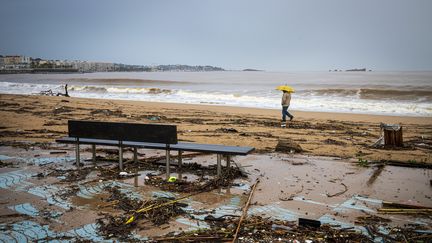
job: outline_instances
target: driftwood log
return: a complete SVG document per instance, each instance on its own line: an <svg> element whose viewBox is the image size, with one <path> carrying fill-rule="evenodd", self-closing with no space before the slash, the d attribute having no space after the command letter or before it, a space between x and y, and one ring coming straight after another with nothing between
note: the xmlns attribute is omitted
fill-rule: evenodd
<svg viewBox="0 0 432 243"><path fill-rule="evenodd" d="M68 86L66 83L65 88L65 93L59 93L61 92L54 93L51 89L44 91L42 91L38 94L42 95L51 96L61 96L70 97L68 93Z"/></svg>

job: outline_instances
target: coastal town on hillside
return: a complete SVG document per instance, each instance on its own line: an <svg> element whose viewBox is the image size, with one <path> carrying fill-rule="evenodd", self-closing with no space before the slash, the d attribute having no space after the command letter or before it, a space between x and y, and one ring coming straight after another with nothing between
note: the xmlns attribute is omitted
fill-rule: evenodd
<svg viewBox="0 0 432 243"><path fill-rule="evenodd" d="M54 72L69 73L81 72L79 73L94 72L117 72L140 71L148 72L161 71L191 71L195 72L208 71L224 71L223 68L206 65L207 66L176 65L131 65L118 63L104 62L96 62L76 60L45 60L45 59L29 57L21 55L0 55L0 73L47 73Z"/></svg>

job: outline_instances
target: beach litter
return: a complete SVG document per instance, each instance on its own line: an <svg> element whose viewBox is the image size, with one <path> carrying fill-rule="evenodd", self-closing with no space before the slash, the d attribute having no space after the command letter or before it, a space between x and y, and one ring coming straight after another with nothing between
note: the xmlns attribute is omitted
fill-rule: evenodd
<svg viewBox="0 0 432 243"><path fill-rule="evenodd" d="M295 142L291 139L286 138L284 139L279 139L275 149L275 151L285 153L300 153L304 151L299 144Z"/></svg>
<svg viewBox="0 0 432 243"><path fill-rule="evenodd" d="M238 167L233 165L229 170L224 169L222 177L216 178L214 165L206 166L195 163L184 163L181 169L188 173L187 180L177 174L174 182L169 182L159 171L159 165L154 165L149 161L158 162L162 157L155 156L149 160L142 159L136 164L125 164L127 174L133 177L121 176L118 168L107 163L99 162L97 166L85 162L86 166L79 171L70 168L67 161L58 159L48 160L53 162L42 167L33 162L34 171L26 169L9 171L0 174L0 185L4 185L3 189L29 193L36 196L39 203L29 202L17 202L6 206L15 213L4 217L1 225L0 240L9 241L24 239L35 241L68 241L72 240L115 241L184 242L221 241L254 242L261 241L340 242L351 241L358 242L407 241L413 240L426 242L431 239L429 208L403 208L392 203L395 208L391 213L388 201L348 194L354 189L348 181L336 180L330 193L323 192L320 196L312 199L306 195L309 185L301 182L291 190L285 189L275 202L262 204L250 201L249 208L246 209L247 194L252 195L254 185L244 177ZM97 216L90 221L69 229L56 229L55 224L66 224L68 215L84 210L86 212L97 211ZM329 208L330 212L323 215L315 214L304 215L304 209L299 211L288 204L300 204L306 208L316 207ZM244 166L238 165L253 179L263 173L264 169ZM370 174L374 174L376 167L372 162L370 168L347 166L348 170L369 170L365 180L365 185ZM302 171L306 167L317 167L312 161L291 167ZM304 219L314 220L322 225L315 227L304 226ZM49 179L57 182L50 185L39 185L44 181L33 176L42 174L44 180ZM279 158L277 163L288 166L297 161L290 156L288 160L293 163L285 163L286 157ZM132 178L140 177L146 186L134 186ZM353 223L344 218L348 214L360 215ZM411 226L395 226L394 220L413 223ZM216 204L209 206L207 201L209 197L219 198ZM379 175L385 176L390 166ZM416 215L414 219L410 218L404 221L410 215ZM32 235L28 229L39 233ZM315 176L308 171L308 178ZM261 189L255 186L255 194ZM156 234L148 233L158 229ZM346 190L349 185L350 191Z"/></svg>

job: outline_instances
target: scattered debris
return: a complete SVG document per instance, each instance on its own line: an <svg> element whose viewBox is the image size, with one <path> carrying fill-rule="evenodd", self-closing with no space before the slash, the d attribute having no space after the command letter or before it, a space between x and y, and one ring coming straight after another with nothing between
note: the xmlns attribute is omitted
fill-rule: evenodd
<svg viewBox="0 0 432 243"><path fill-rule="evenodd" d="M427 207L419 205L405 204L390 202L386 202L385 200L382 204L382 208L378 209L379 214L380 213L387 214L428 214L428 215L432 214L432 207Z"/></svg>
<svg viewBox="0 0 432 243"><path fill-rule="evenodd" d="M126 115L122 113L122 111L118 109L113 111L108 109L95 109L97 110L93 110L89 113L92 115L102 114L106 116L113 116L122 117L126 117Z"/></svg>
<svg viewBox="0 0 432 243"><path fill-rule="evenodd" d="M0 168L7 167L14 167L14 163L10 162L5 162L0 160Z"/></svg>
<svg viewBox="0 0 432 243"><path fill-rule="evenodd" d="M380 123L380 130L381 128L380 138L371 146L374 148L385 148L404 147L403 142L403 133L402 126L398 124L388 124Z"/></svg>
<svg viewBox="0 0 432 243"><path fill-rule="evenodd" d="M168 181L160 177L150 175L148 180L146 180L146 183L167 191L176 192L186 192L209 191L221 187L227 187L232 185L232 181L237 178L242 177L241 170L235 167L233 167L228 170L224 170L221 176L213 179L209 179L205 177L201 177L195 181L192 182L179 179L173 182Z"/></svg>
<svg viewBox="0 0 432 243"><path fill-rule="evenodd" d="M279 138L278 143L275 149L276 151L286 153L300 153L304 151L299 144L288 138L283 138L285 139L280 139Z"/></svg>
<svg viewBox="0 0 432 243"><path fill-rule="evenodd" d="M370 186L374 183L377 178L382 172L384 168L384 165L378 165L373 173L367 182L367 185Z"/></svg>
<svg viewBox="0 0 432 243"><path fill-rule="evenodd" d="M299 226L294 222L277 220L272 220L269 218L264 218L257 216L252 216L244 220L238 232L237 238L237 242L326 242L370 242L369 238L360 232L348 229L338 229L334 228L329 225L323 225L318 228L314 228ZM157 242L225 242L229 241L234 242L234 235L236 230L235 223L236 219L228 217L222 222L217 221L210 225L211 229L203 229L196 231L184 232L172 232L164 236L156 237L150 240Z"/></svg>
<svg viewBox="0 0 432 243"><path fill-rule="evenodd" d="M158 226L166 223L173 217L185 214L185 212L182 208L187 206L187 204L177 202L180 200L171 200L167 198L159 198L143 201L139 199L133 198L120 191L118 187L108 187L106 188L111 194L106 201L114 203L110 204L115 208L123 211L124 215L116 215L104 214L103 218L97 220L98 228L99 233L107 239L116 238L122 240L131 240L131 231L135 229L140 220L146 220ZM134 215L132 216L126 216L128 215Z"/></svg>
<svg viewBox="0 0 432 243"><path fill-rule="evenodd" d="M386 160L381 160L377 163L379 163L387 165L398 166L402 167L419 168L432 169L432 163L421 162L415 161L406 161Z"/></svg>
<svg viewBox="0 0 432 243"><path fill-rule="evenodd" d="M55 116L56 115L63 113L67 113L71 112L75 110L73 107L61 106L59 107L55 107L52 112Z"/></svg>
<svg viewBox="0 0 432 243"><path fill-rule="evenodd" d="M65 154L68 152L66 151L50 151L50 154Z"/></svg>
<svg viewBox="0 0 432 243"><path fill-rule="evenodd" d="M345 142L332 139L328 138L330 139L327 139L323 141L325 144L338 145L346 145L346 144Z"/></svg>
<svg viewBox="0 0 432 243"><path fill-rule="evenodd" d="M419 205L408 204L404 204L391 202L383 201L382 206L386 208L394 208L411 209L432 209L432 207L427 207Z"/></svg>
<svg viewBox="0 0 432 243"><path fill-rule="evenodd" d="M39 95L52 96L61 96L70 97L68 93L68 87L66 86L68 86L66 83L65 88L65 93L56 92L56 93L51 90L51 89L45 91L41 91L40 90Z"/></svg>
<svg viewBox="0 0 432 243"><path fill-rule="evenodd" d="M340 184L344 187L344 190L340 192L334 194L330 194L326 193L327 197L333 197L341 195L348 191L348 187L343 183Z"/></svg>
<svg viewBox="0 0 432 243"><path fill-rule="evenodd" d="M234 238L232 242L235 243L237 239L240 229L242 222L247 214L248 209L250 204L251 198L252 198L255 191L256 187L260 181L259 182L259 178L253 185L249 195L248 200L243 208L243 212L239 220L236 231L235 230Z"/></svg>
<svg viewBox="0 0 432 243"><path fill-rule="evenodd" d="M231 133L238 133L238 131L236 129L232 128L219 128L215 130L216 132Z"/></svg>
<svg viewBox="0 0 432 243"><path fill-rule="evenodd" d="M301 226L308 227L319 228L321 226L321 222L319 220L315 220L303 218L299 218L298 221L298 225Z"/></svg>

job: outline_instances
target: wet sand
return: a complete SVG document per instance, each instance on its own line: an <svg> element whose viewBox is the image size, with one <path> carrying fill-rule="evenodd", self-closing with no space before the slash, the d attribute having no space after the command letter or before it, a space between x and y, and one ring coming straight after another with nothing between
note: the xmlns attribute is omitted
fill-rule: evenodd
<svg viewBox="0 0 432 243"><path fill-rule="evenodd" d="M188 194L164 191L148 184L145 180L147 173L164 175L163 151L139 149L139 160L144 161L148 158L161 157L161 165L141 171L127 171L140 174L133 178L118 179L100 176L96 168L110 168L116 173L116 159L107 160L117 152L115 148L97 147L103 161L94 168L90 160L82 161L87 169L80 172L84 178L68 181L64 179L75 172L73 146L54 143L55 138L65 136L67 120L76 119L174 124L178 126L179 140L207 143L256 147L256 152L247 156L236 156L234 162L247 173L249 177L236 179L232 186L224 187L193 196L184 201L194 217L178 217L157 228L148 222L140 222L134 233L145 237L160 236L173 231L191 230L208 227L203 216L241 215L241 209L247 199L247 194L255 180L260 180L248 214L292 221L296 221L301 217L319 220L324 223L365 231L358 223L358 217L377 215L386 219L389 226L402 226L408 224L415 224L427 230L431 230L432 221L428 215L386 215L378 212L384 201L432 207L432 170L423 168L410 168L370 163L374 161L389 160L412 164L419 162L430 163L432 126L429 118L393 117L341 114L293 112L297 118L285 129L279 128L278 111L228 107L187 105L35 96L1 95L0 160L5 163L0 170L0 225L14 225L13 229L5 228L0 234L0 239L19 239L18 236L29 237L20 227L26 227L37 233L33 240L40 240L47 236L85 237L95 241L100 241L95 222L103 214L121 215L121 211L115 210L107 198L106 186L118 186L129 195L147 199L158 197L180 197ZM400 149L373 149L368 146L379 137L379 122L395 123L400 122L404 125L404 140L407 147ZM307 151L300 154L274 152L277 140L290 138ZM184 163L197 163L204 166L213 166L216 162L216 155L193 154L185 157ZM179 172L174 165L171 174L187 181L194 181L201 177L197 171ZM82 160L91 158L89 146L82 146ZM359 158L370 161L364 167L357 163ZM125 159L132 159L131 152L125 152Z"/></svg>
<svg viewBox="0 0 432 243"><path fill-rule="evenodd" d="M432 189L428 183L432 178L432 170L426 169L384 166L380 174L371 182L377 167L360 167L346 160L330 157L269 153L234 158L235 163L248 174L248 178L239 178L234 181L234 186L222 188L192 196L185 201L190 209L195 211L193 220L187 217L179 217L162 226L156 227L146 221L140 222L135 233L142 236L151 237L160 236L173 231L191 230L208 227L203 219L208 213L216 216L229 215L240 216L242 207L247 199L247 193L258 178L259 183L249 209L248 214L296 222L298 218L316 219L324 223L363 230L357 222L359 217L378 215L384 219L389 220L386 224L391 227L416 224L426 229L432 225L431 219L426 215L393 215L379 214L378 210L384 201L432 207ZM66 148L59 146L57 150L66 149L67 154L49 154L47 150L36 149L32 150L2 146L0 152L4 161L12 161L16 168L8 167L0 168L0 213L1 217L0 224L14 224L26 219L41 225L48 225L48 229L44 229L44 234L60 234L68 232L76 237L88 236L96 240L99 236L93 232L96 220L106 213L121 216L121 212L113 208L113 204L107 200L108 195L103 186L114 184L131 195L149 199L159 196L180 197L187 194L163 191L146 183L144 174L159 174L164 177L163 168L153 170L137 171L138 176L124 179L107 179L90 172L84 179L71 182L62 182L63 177L49 174L54 170L68 170L74 167L69 161L62 158L73 158L73 146ZM188 159L183 163L196 163L208 166L216 163L216 155L197 155ZM140 158L158 156L155 150L140 149ZM92 166L90 152L83 152L82 156L86 167ZM96 166L115 168L116 164L101 161ZM65 199L59 195L73 188L77 189ZM42 217L43 212L58 212L60 216ZM0 233L0 238L4 239L13 234L6 232ZM125 159L132 159L132 154L125 153ZM190 181L195 176L184 173ZM177 168L173 167L173 175L178 175ZM32 230L37 231L37 226L33 226ZM14 235L21 231L16 228ZM203 215L195 212L208 212ZM7 216L18 214L22 216ZM45 176L36 176L41 173ZM81 233L84 228L86 233Z"/></svg>

